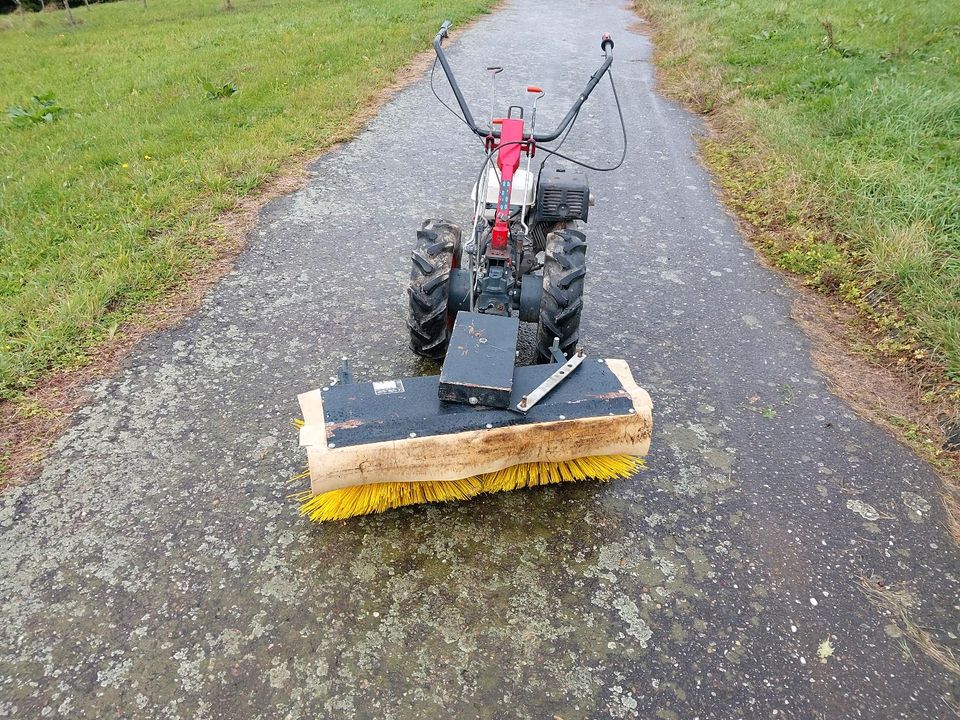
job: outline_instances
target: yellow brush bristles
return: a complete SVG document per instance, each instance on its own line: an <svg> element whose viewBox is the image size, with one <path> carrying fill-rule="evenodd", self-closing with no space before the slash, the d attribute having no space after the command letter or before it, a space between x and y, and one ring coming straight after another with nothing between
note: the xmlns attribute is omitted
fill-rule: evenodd
<svg viewBox="0 0 960 720"><path fill-rule="evenodd" d="M569 461L522 464L484 475L451 481L428 481L404 483L378 483L348 487L314 495L308 489L290 496L300 504L300 514L318 522L344 519L355 516L381 512L406 505L436 502L464 500L477 495L559 483L590 479L603 481L631 477L645 465L642 458L625 455L613 455L582 458Z"/></svg>

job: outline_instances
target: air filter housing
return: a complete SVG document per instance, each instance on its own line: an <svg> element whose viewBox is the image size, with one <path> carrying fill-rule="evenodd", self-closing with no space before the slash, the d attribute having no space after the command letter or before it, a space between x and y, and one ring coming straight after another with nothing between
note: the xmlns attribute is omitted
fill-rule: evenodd
<svg viewBox="0 0 960 720"><path fill-rule="evenodd" d="M567 220L587 220L589 208L589 187L586 175L578 171L559 167L553 167L542 170L537 191L538 220L542 222L557 222Z"/></svg>

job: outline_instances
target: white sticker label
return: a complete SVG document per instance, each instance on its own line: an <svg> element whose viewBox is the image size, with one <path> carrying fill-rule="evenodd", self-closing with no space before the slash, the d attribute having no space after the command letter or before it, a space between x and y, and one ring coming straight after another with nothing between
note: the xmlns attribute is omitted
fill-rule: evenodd
<svg viewBox="0 0 960 720"><path fill-rule="evenodd" d="M376 395L389 394L396 394L405 392L402 381L395 380L393 381L372 382L374 391Z"/></svg>

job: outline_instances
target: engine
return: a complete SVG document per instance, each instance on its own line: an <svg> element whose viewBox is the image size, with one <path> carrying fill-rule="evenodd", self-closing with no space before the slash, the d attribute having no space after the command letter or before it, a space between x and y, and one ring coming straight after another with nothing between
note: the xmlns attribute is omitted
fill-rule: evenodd
<svg viewBox="0 0 960 720"><path fill-rule="evenodd" d="M581 172L561 167L553 167L542 170L537 191L537 220L544 223L572 220L587 221L590 201L590 192L586 175Z"/></svg>

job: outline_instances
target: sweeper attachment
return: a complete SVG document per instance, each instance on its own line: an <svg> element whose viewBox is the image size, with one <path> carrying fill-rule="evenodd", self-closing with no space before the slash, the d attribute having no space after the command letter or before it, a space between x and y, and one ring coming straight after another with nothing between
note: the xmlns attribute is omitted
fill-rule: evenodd
<svg viewBox="0 0 960 720"><path fill-rule="evenodd" d="M478 127L453 75L441 44L451 24L447 21L435 37L434 48L462 113L461 119L483 142L486 153L473 193L474 217L466 244L456 223L428 219L419 231L408 285L410 346L418 355L443 362L440 375L373 382L355 382L346 359L335 383L299 396L303 417L299 443L307 449L311 489L297 494L302 513L317 521L340 519L416 503L466 499L480 494L577 480L626 478L638 472L651 441L652 409L649 395L636 384L624 360L588 358L578 346L587 240L576 224L586 221L591 199L585 175L565 167L529 169L536 151L591 168L544 145L568 135L585 100L611 67L613 42L606 34L601 43L605 59L559 125L551 133L536 133L536 107L543 90L529 85L533 100L529 131L525 126L524 107L510 106L506 118L491 118L488 127ZM516 368L519 321L537 322L537 351L541 364ZM495 96L498 67L491 68ZM612 76L609 81L620 112Z"/></svg>

